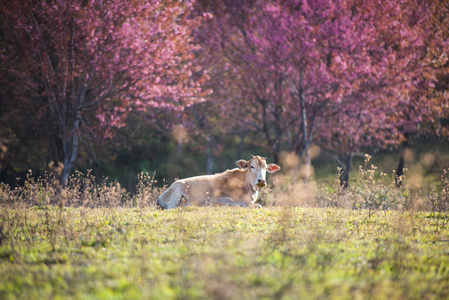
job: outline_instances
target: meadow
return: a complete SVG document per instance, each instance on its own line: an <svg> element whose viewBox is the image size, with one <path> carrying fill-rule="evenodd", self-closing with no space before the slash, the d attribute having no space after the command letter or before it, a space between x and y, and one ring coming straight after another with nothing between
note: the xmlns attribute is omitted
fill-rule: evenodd
<svg viewBox="0 0 449 300"><path fill-rule="evenodd" d="M311 182L307 185L292 182L290 178L277 177L271 188L264 191L261 197L262 209L251 209L228 207L182 207L168 211L158 210L153 203L161 190L151 174L140 174L136 194L130 195L117 183L99 182L90 174L75 173L66 189L61 189L57 181L50 174L36 180L30 176L22 186L11 189L5 185L0 185L0 298L5 299L275 299L447 299L449 295L449 248L448 179L443 171L440 188L420 193L384 184L386 175L375 173L375 166L359 168L357 180L346 190L323 188Z"/></svg>

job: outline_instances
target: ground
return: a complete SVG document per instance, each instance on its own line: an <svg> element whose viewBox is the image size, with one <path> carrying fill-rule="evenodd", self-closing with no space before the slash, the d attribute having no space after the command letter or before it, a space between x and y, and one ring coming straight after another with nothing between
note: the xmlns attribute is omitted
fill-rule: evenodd
<svg viewBox="0 0 449 300"><path fill-rule="evenodd" d="M230 208L226 207L186 208L164 211L153 208L66 208L44 206L27 208L0 207L0 299L17 299L80 298L85 299L259 299L263 298L308 299L326 298L341 299L447 299L449 295L449 216L445 213L402 211L378 211L362 209L287 207L270 207L259 209Z"/></svg>

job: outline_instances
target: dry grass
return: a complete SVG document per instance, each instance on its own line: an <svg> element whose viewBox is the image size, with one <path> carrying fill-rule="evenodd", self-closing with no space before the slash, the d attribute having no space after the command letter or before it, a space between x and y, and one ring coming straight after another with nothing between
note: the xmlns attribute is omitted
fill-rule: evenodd
<svg viewBox="0 0 449 300"><path fill-rule="evenodd" d="M158 187L155 178L155 174L151 174L143 172L138 175L138 183L136 189L136 194L132 195L117 182L109 182L105 179L99 183L96 177L92 175L89 170L86 175L77 171L70 178L67 188L61 188L60 183L53 174L47 173L42 177L34 178L30 172L27 177L23 186L18 186L12 189L5 184L0 183L0 205L14 206L19 205L29 207L37 206L40 207L50 206L69 207L87 207L91 208L100 207L137 207L155 206L157 197L166 186Z"/></svg>
<svg viewBox="0 0 449 300"><path fill-rule="evenodd" d="M262 193L261 201L266 206L288 206L311 207L329 207L362 210L366 210L370 212L395 210L402 211L418 211L445 212L449 211L449 182L447 169L442 171L440 185L427 188L413 189L409 183L400 188L396 187L395 173L388 174L381 171L374 165L370 164L370 156L366 154L364 165L359 166L357 176L345 190L340 187L338 176L336 176L333 186L320 186L313 180L306 183L295 174L298 168L288 169L282 174L275 177L272 184L272 188ZM408 175L403 179L407 183ZM413 181L416 176L411 175Z"/></svg>

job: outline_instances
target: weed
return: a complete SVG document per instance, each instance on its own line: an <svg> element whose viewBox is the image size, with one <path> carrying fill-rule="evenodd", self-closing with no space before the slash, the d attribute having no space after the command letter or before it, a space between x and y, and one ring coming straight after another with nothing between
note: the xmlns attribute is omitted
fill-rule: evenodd
<svg viewBox="0 0 449 300"><path fill-rule="evenodd" d="M166 183L164 180L162 188L157 186L156 173L151 174L151 175L147 172L141 172L138 176L137 192L133 199L133 206L143 207L150 206L155 206L157 198L162 192L166 187Z"/></svg>

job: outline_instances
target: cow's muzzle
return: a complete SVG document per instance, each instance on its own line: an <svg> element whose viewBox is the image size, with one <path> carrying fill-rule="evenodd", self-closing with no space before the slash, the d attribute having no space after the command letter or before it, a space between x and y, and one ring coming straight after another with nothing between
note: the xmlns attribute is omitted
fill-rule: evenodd
<svg viewBox="0 0 449 300"><path fill-rule="evenodd" d="M258 179L258 183L256 185L257 187L262 188L266 187L267 183L266 185L266 180L260 179Z"/></svg>

